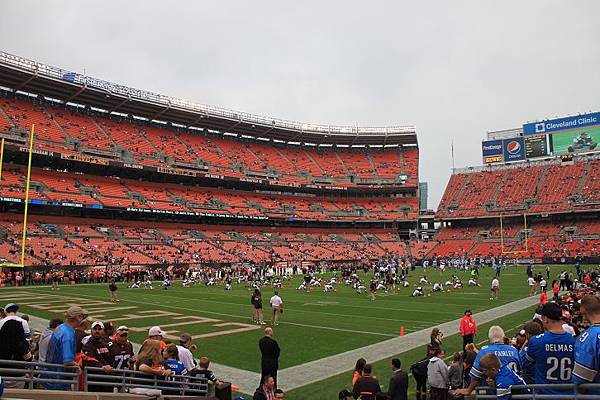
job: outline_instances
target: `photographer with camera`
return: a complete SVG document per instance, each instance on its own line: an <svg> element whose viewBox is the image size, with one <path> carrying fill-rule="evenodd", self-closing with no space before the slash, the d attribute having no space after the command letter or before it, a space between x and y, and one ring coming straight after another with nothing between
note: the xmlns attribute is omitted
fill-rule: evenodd
<svg viewBox="0 0 600 400"><path fill-rule="evenodd" d="M430 336L431 340L431 347L434 348L440 349L442 345L443 339L443 334L438 328L434 328L432 331Z"/></svg>

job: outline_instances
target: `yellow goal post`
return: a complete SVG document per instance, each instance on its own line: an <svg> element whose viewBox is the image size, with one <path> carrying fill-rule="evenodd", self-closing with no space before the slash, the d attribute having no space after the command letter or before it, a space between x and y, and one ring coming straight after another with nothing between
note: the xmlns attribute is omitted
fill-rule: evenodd
<svg viewBox="0 0 600 400"><path fill-rule="evenodd" d="M499 217L500 228L501 250L502 254L511 254L528 253L528 240L529 238L527 224L527 216L526 212L523 212L523 216L524 238L524 242L525 248L520 250L515 250L509 251L505 250L504 231L503 220L503 216L501 213Z"/></svg>
<svg viewBox="0 0 600 400"><path fill-rule="evenodd" d="M25 194L24 207L23 223L22 238L20 259L20 263L0 263L0 267L18 267L23 268L25 265L26 241L27 237L27 223L29 200L31 170L33 149L34 139L35 125L32 123L29 141L28 165L27 170ZM4 139L2 139L0 147L0 181L2 178L2 168L4 148Z"/></svg>

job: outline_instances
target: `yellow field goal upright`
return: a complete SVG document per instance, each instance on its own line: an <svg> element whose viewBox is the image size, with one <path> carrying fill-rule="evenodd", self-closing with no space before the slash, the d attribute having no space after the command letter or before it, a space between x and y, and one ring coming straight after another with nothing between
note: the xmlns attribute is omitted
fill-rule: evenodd
<svg viewBox="0 0 600 400"><path fill-rule="evenodd" d="M508 251L505 250L504 236L503 217L501 213L499 217L500 228L501 250L502 254L511 254L528 253L528 237L529 239L527 224L527 216L526 212L523 212L523 216L524 238L524 242L525 248L520 250L516 250Z"/></svg>
<svg viewBox="0 0 600 400"><path fill-rule="evenodd" d="M23 268L25 265L26 241L27 235L27 220L28 214L29 196L31 172L32 159L35 125L32 125L30 134L29 143L28 166L27 170L25 194L24 207L23 225L21 249L20 263L0 263L0 267L18 267ZM4 148L4 139L2 139L0 149L0 181L2 178L2 168Z"/></svg>

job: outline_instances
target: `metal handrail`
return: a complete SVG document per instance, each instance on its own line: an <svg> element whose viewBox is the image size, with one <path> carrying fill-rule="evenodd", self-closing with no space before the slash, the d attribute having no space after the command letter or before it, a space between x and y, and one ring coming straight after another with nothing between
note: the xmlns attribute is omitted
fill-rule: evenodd
<svg viewBox="0 0 600 400"><path fill-rule="evenodd" d="M532 384L528 385L515 385L511 386L511 398L515 400L549 400L562 399L567 400L571 399L576 400L589 400L594 399L596 400L600 397L596 394L587 394L582 392L590 389L600 391L600 384ZM476 387L475 392L475 400L488 400L497 399L495 388L487 387ZM537 392L541 389L561 390L565 392L558 394L540 394ZM530 393L524 393L528 391Z"/></svg>
<svg viewBox="0 0 600 400"><path fill-rule="evenodd" d="M79 390L79 379L80 369L76 366L67 366L60 364L6 360L0 360L0 375L4 381L21 382L26 382L28 389L34 389L35 384L50 383L74 385L75 389Z"/></svg>
<svg viewBox="0 0 600 400"><path fill-rule="evenodd" d="M208 380L202 377L183 375L174 375L164 378L145 372L120 369L114 369L109 373L105 372L102 368L90 367L67 366L60 364L6 360L0 360L0 375L5 382L25 382L28 389L33 389L46 383L65 384L72 385L75 391L88 391L89 386L104 387L118 387L127 391L134 388L140 388L155 389L163 391L176 392L181 395L208 395ZM80 374L83 374L83 384L80 388Z"/></svg>
<svg viewBox="0 0 600 400"><path fill-rule="evenodd" d="M192 394L195 395L206 395L208 392L208 380L205 378L186 375L172 375L166 378L160 378L156 375L138 371L119 369L114 369L109 373L105 372L102 368L92 367L84 367L83 391L87 391L89 386L115 387L118 386L126 390L137 388L142 388L155 389L163 391L178 391L180 395Z"/></svg>

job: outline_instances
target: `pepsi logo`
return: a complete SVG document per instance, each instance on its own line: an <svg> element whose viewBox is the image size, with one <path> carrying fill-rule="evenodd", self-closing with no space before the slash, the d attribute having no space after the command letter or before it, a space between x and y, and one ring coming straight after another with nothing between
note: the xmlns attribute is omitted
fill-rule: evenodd
<svg viewBox="0 0 600 400"><path fill-rule="evenodd" d="M519 154L521 150L521 146L520 142L516 141L512 141L508 143L506 147L508 153L512 155Z"/></svg>

